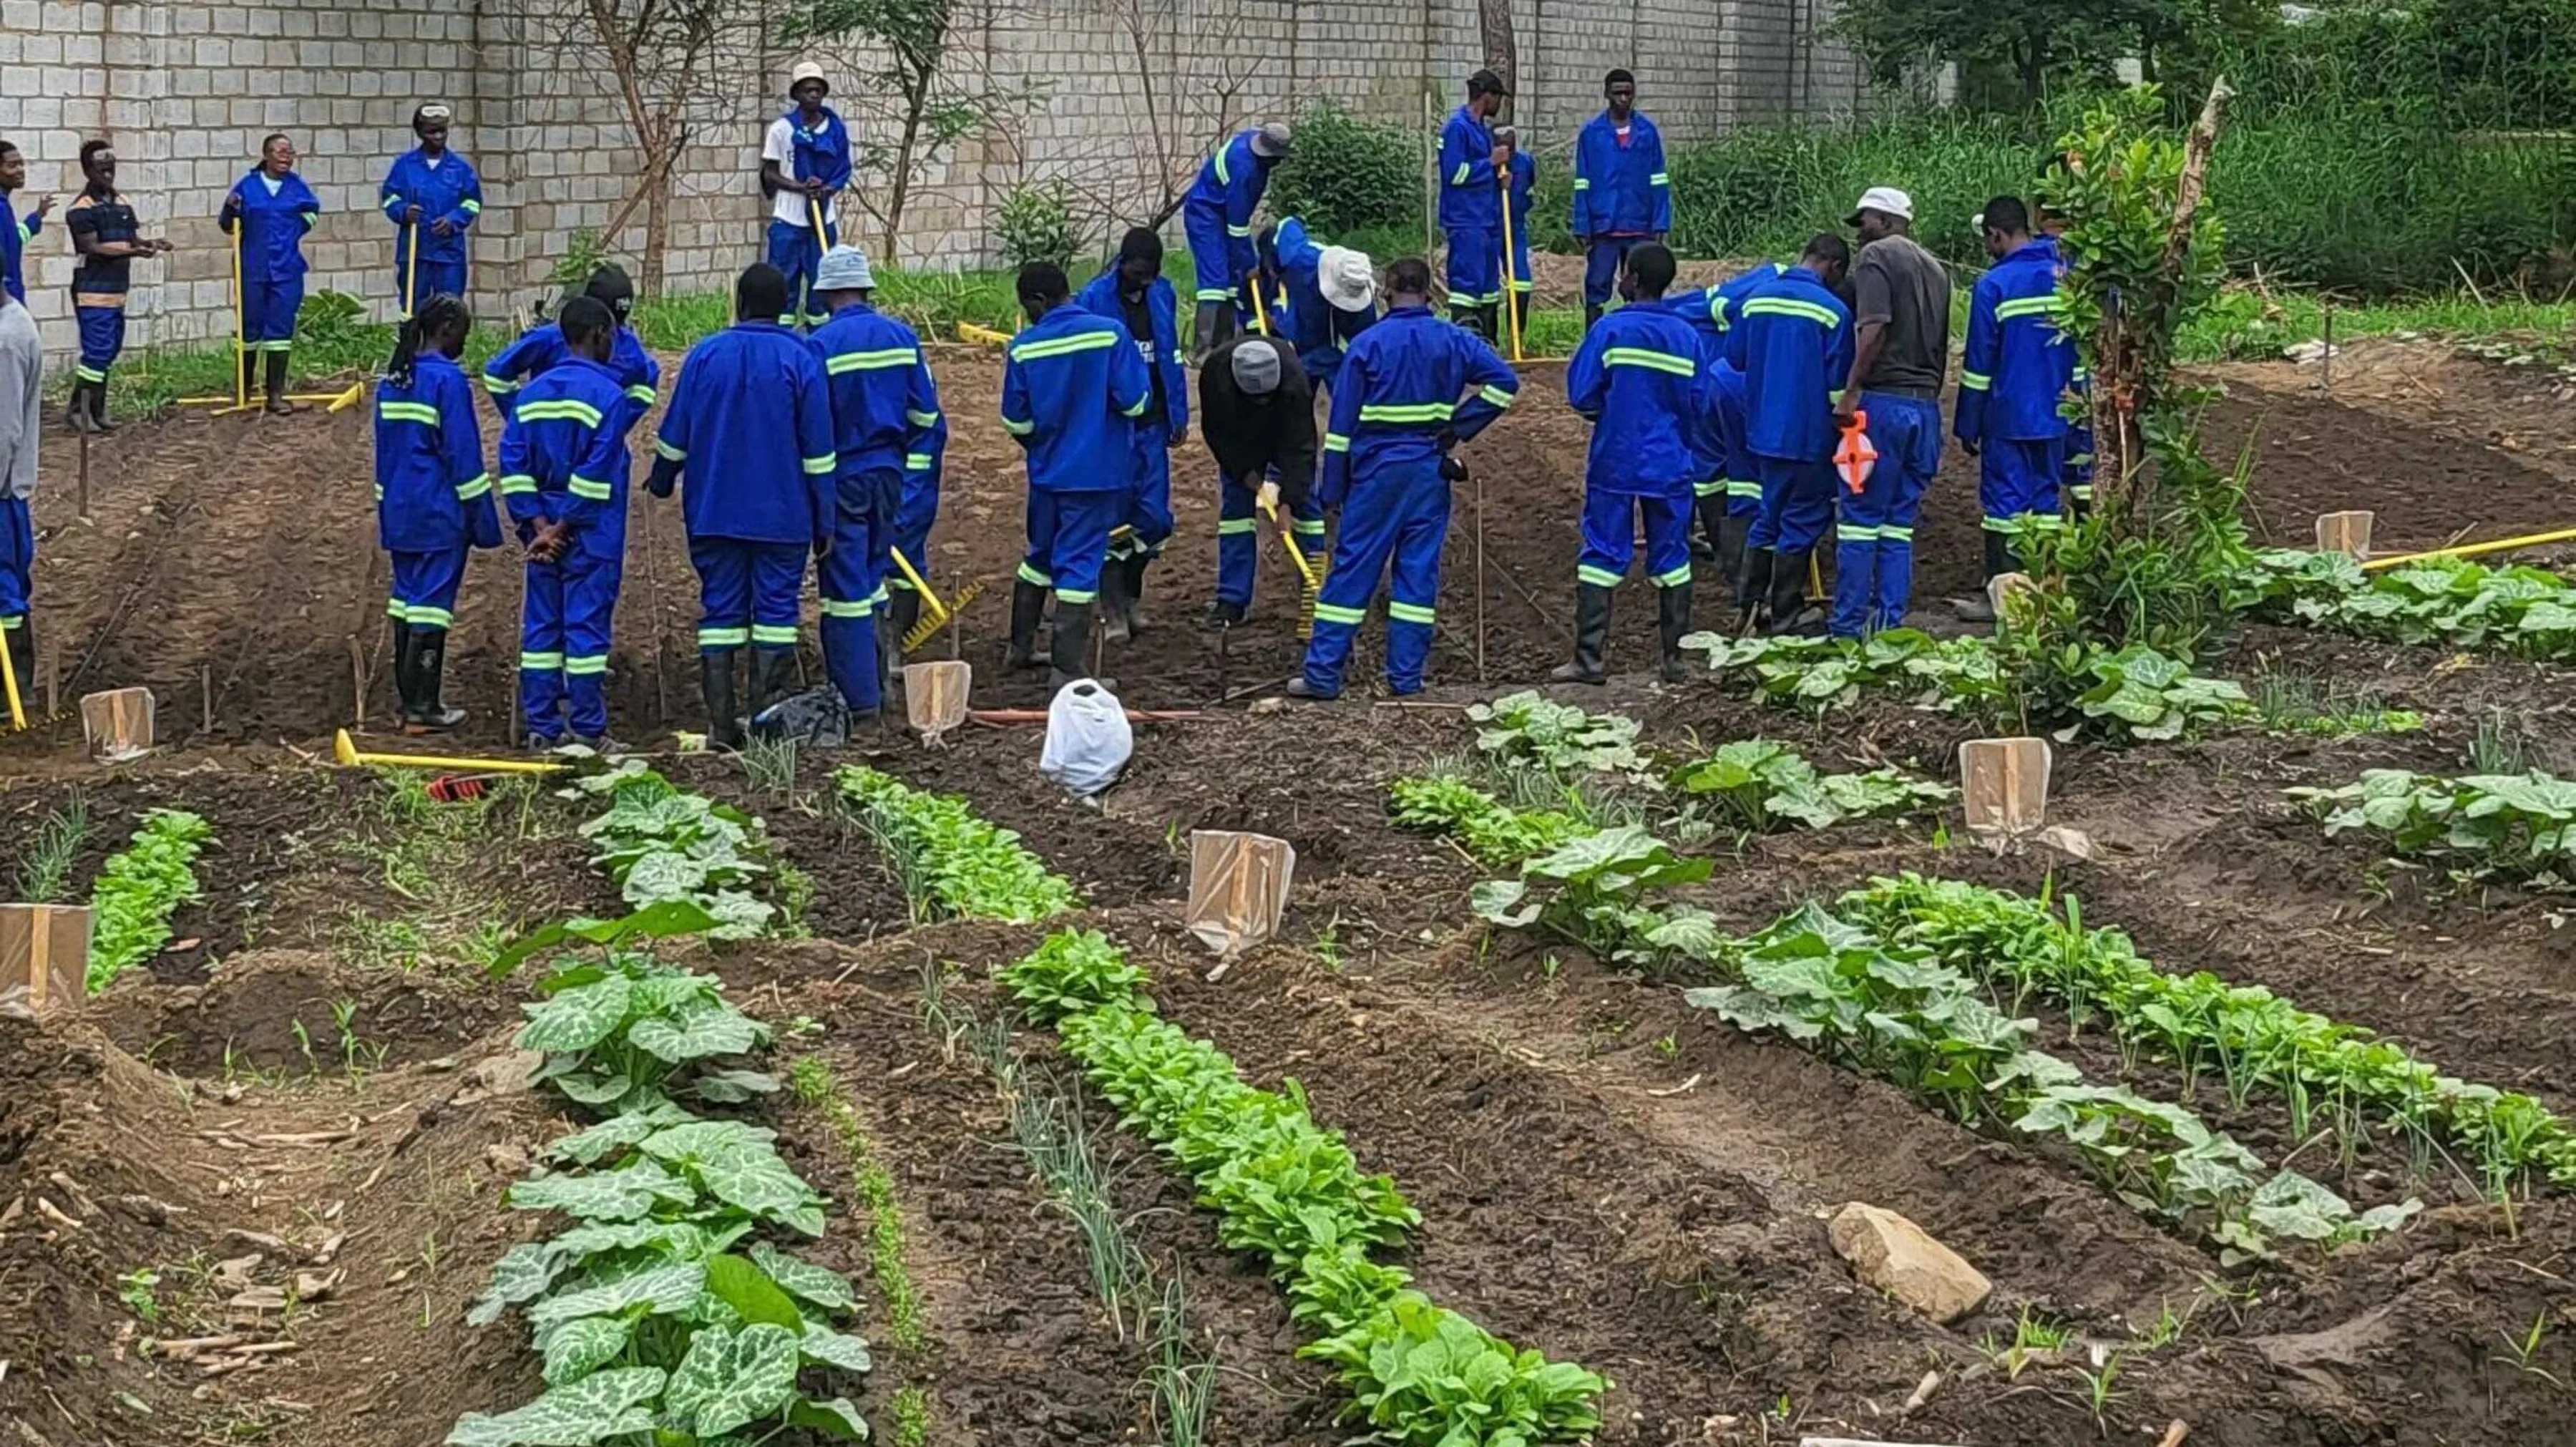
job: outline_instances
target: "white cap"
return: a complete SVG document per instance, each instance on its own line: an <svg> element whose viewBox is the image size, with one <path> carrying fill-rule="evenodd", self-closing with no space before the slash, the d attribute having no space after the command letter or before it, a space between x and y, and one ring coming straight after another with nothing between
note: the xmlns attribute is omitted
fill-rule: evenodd
<svg viewBox="0 0 2576 1447"><path fill-rule="evenodd" d="M1370 310L1375 306L1377 281L1371 260L1366 254L1342 246L1327 246L1322 249L1318 262L1318 287L1325 300L1337 310L1354 312Z"/></svg>
<svg viewBox="0 0 2576 1447"><path fill-rule="evenodd" d="M1870 188L1862 195L1845 224L1857 224L1859 211L1873 210L1907 221L1913 220L1913 203L1907 192L1896 188L1880 186Z"/></svg>
<svg viewBox="0 0 2576 1447"><path fill-rule="evenodd" d="M872 275L865 252L854 245L835 245L823 257L817 269L814 285L818 292L873 289Z"/></svg>
<svg viewBox="0 0 2576 1447"><path fill-rule="evenodd" d="M791 95L798 86L808 81L823 82L827 95L831 87L822 65L810 59L796 64L791 71L788 89Z"/></svg>

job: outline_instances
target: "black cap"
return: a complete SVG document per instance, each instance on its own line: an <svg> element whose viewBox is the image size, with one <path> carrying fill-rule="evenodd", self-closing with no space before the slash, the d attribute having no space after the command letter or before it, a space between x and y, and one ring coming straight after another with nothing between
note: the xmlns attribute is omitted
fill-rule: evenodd
<svg viewBox="0 0 2576 1447"><path fill-rule="evenodd" d="M1489 94L1509 97L1512 92L1501 77L1492 69L1479 69L1469 77L1467 87L1470 98Z"/></svg>

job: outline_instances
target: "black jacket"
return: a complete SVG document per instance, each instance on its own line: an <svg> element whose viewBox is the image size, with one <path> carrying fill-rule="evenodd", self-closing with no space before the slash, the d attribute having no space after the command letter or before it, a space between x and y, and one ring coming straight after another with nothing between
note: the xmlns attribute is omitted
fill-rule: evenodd
<svg viewBox="0 0 2576 1447"><path fill-rule="evenodd" d="M1276 468L1284 503L1302 506L1315 474L1317 445L1312 387L1289 347L1276 345L1282 367L1279 385L1267 398L1247 398L1236 385L1231 365L1232 350L1254 338L1240 335L1219 346L1203 363L1199 381L1201 430L1223 473L1256 490L1271 469Z"/></svg>

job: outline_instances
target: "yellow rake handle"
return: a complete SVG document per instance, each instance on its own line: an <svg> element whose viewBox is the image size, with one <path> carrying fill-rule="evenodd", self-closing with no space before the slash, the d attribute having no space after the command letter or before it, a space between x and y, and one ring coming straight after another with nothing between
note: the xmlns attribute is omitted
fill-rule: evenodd
<svg viewBox="0 0 2576 1447"><path fill-rule="evenodd" d="M342 767L394 767L532 774L543 774L569 770L571 764L530 760L501 760L391 754L363 753L357 750L348 731L342 728L335 733L334 759Z"/></svg>
<svg viewBox="0 0 2576 1447"><path fill-rule="evenodd" d="M897 547L889 550L892 559L905 577L921 595L925 605L936 622L943 623L951 616L949 608L944 605L914 566Z"/></svg>
<svg viewBox="0 0 2576 1447"><path fill-rule="evenodd" d="M1250 277L1250 287L1253 300L1256 328L1264 337L1272 335L1260 271L1256 268Z"/></svg>
<svg viewBox="0 0 2576 1447"><path fill-rule="evenodd" d="M404 225L406 262L404 279L402 316L406 320L412 319L417 313L416 278L418 242L418 223L406 221Z"/></svg>
<svg viewBox="0 0 2576 1447"><path fill-rule="evenodd" d="M2576 527L2537 534L2365 561L2362 565L2365 570L2382 570L2439 558L2467 557L2565 541L2576 541Z"/></svg>
<svg viewBox="0 0 2576 1447"><path fill-rule="evenodd" d="M959 322L955 328L960 341L993 346L1005 346L1012 340L1009 334L968 322Z"/></svg>
<svg viewBox="0 0 2576 1447"><path fill-rule="evenodd" d="M1523 362L1522 336L1514 288L1516 278L1513 265L1515 252L1511 215L1512 205L1510 168L1507 163L1500 178L1502 195L1501 206L1503 305L1507 320L1513 362Z"/></svg>
<svg viewBox="0 0 2576 1447"><path fill-rule="evenodd" d="M0 683L5 685L6 702L13 730L24 731L28 726L24 713L20 689L14 666L4 639L0 639Z"/></svg>
<svg viewBox="0 0 2576 1447"><path fill-rule="evenodd" d="M245 373L244 362L249 349L243 279L244 238L246 230L246 214L235 216L231 253L231 297L236 321L234 371L235 388L234 403L236 409L248 407L248 379Z"/></svg>
<svg viewBox="0 0 2576 1447"><path fill-rule="evenodd" d="M1263 510L1272 523L1290 561L1305 583L1306 591L1311 594L1319 591L1319 581L1301 546L1295 541L1291 530L1275 508L1266 506Z"/></svg>

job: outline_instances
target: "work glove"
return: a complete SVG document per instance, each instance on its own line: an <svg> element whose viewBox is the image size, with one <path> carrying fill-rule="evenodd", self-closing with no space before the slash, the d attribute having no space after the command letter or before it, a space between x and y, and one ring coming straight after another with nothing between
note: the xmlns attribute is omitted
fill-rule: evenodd
<svg viewBox="0 0 2576 1447"><path fill-rule="evenodd" d="M1258 490L1256 504L1257 510L1266 515L1276 516L1281 499L1281 487L1277 480L1265 480Z"/></svg>
<svg viewBox="0 0 2576 1447"><path fill-rule="evenodd" d="M1469 480L1469 470L1463 461L1445 453L1441 457L1439 468L1440 476L1446 481L1454 483Z"/></svg>

